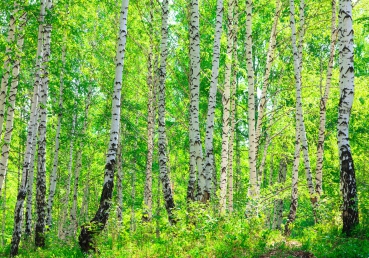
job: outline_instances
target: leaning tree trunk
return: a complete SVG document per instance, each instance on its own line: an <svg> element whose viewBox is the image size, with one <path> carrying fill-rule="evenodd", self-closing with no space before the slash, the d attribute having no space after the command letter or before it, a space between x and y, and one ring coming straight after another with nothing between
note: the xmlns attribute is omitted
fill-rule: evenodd
<svg viewBox="0 0 369 258"><path fill-rule="evenodd" d="M35 244L37 247L41 247L45 246L45 238L44 234L46 222L46 153L46 137L47 115L47 108L48 88L49 84L48 73L48 65L50 54L51 32L52 28L50 24L44 25L44 43L42 73L42 86L40 90L40 121L39 128L38 151L38 166L36 188L36 197L37 219L35 233ZM48 0L46 8L51 9L52 2Z"/></svg>
<svg viewBox="0 0 369 258"><path fill-rule="evenodd" d="M122 156L123 154L122 141L119 141L118 145L117 154L117 219L119 223L122 223L123 215L122 217L123 207L123 163ZM122 138L124 139L124 132Z"/></svg>
<svg viewBox="0 0 369 258"><path fill-rule="evenodd" d="M246 210L246 215L249 215L257 208L252 206L256 205L258 198L257 194L258 192L256 166L256 153L255 130L255 105L254 82L254 74L252 56L252 10L253 0L246 0L246 39L245 43L246 55L247 70L248 84L248 115L249 145L249 156L248 154L250 171L249 182L248 197L249 199Z"/></svg>
<svg viewBox="0 0 369 258"><path fill-rule="evenodd" d="M152 23L150 25L150 44L147 63L148 62L147 84L148 86L148 103L147 132L147 147L146 174L144 192L144 203L145 205L142 220L145 221L151 221L152 217L152 168L153 160L154 140L155 118L155 102L156 98L155 91L155 86L153 78L153 39L152 39L154 32ZM153 23L153 0L150 0L150 22Z"/></svg>
<svg viewBox="0 0 369 258"><path fill-rule="evenodd" d="M320 102L320 118L318 138L317 153L316 178L316 182L315 188L316 192L319 197L322 193L323 169L324 146L325 136L326 112L326 106L329 95L331 83L333 66L334 66L335 47L337 39L336 18L336 0L332 0L332 6L331 29L331 33L330 54L327 72L325 88L324 92L324 96L321 97Z"/></svg>
<svg viewBox="0 0 369 258"><path fill-rule="evenodd" d="M43 33L45 10L46 4L45 0L42 0L41 3L39 23L38 42L37 52L36 71L36 76L35 80L31 111L29 123L28 128L27 141L23 165L22 178L17 197L17 201L15 206L14 217L14 228L12 237L10 255L13 256L17 255L22 232L23 212L23 206L27 193L27 187L29 174L30 164L30 159L32 155L33 149L33 142L34 136L37 131L37 127L38 109L37 109L39 98L39 90L41 83L41 75L40 71L42 58L43 54L42 50L43 48Z"/></svg>
<svg viewBox="0 0 369 258"><path fill-rule="evenodd" d="M158 131L159 137L158 141L159 157L159 171L160 179L162 183L165 205L168 215L169 221L171 224L175 223L175 219L172 211L175 207L172 190L170 176L169 178L168 166L167 147L165 123L165 94L166 86L165 82L166 78L166 64L168 49L167 51L168 28L168 18L169 10L168 8L169 4L169 0L164 0L162 4L162 34L160 50L161 52L160 67L158 71L159 77L159 97L158 110L159 114L158 127Z"/></svg>
<svg viewBox="0 0 369 258"><path fill-rule="evenodd" d="M47 214L46 223L50 228L52 225L52 211L55 193L56 190L57 174L59 157L60 139L61 124L62 120L63 110L63 102L64 82L65 62L66 48L65 44L62 48L62 70L60 74L60 78L59 101L59 112L57 122L57 126L55 140L55 150L53 164L53 168L52 173L50 177L50 185L48 201L47 206ZM64 38L64 42L67 40Z"/></svg>
<svg viewBox="0 0 369 258"><path fill-rule="evenodd" d="M198 184L198 194L197 198L203 202L207 202L210 198L210 195L212 191L212 179L215 172L213 164L214 164L213 143L214 120L216 103L216 97L218 80L219 70L220 46L220 40L222 32L223 8L223 0L217 0L216 20L215 27L214 42L213 46L212 67L212 71L210 83L208 106L207 119L206 125L205 148L205 157L203 169L202 174L199 175Z"/></svg>
<svg viewBox="0 0 369 258"><path fill-rule="evenodd" d="M5 51L4 72L1 80L0 99L0 138L1 140L5 109L6 103L6 96L8 88L9 82L10 72L12 61L12 46L15 39L15 31L16 25L15 16L18 12L18 7L15 3L14 11L10 17L9 28L7 40L7 46ZM0 164L0 196L3 185L5 181L6 173L6 166L3 160Z"/></svg>
<svg viewBox="0 0 369 258"><path fill-rule="evenodd" d="M343 213L342 217L343 221L343 233L350 235L354 227L359 223L358 208L358 201L356 183L354 164L349 142L349 120L354 97L354 43L352 21L352 6L350 0L341 0L339 3L339 29L338 33L339 37L339 55L340 77L339 83L340 87L340 97L338 113L338 123L337 127L338 135L338 142L340 165L340 175L342 187L343 201Z"/></svg>
<svg viewBox="0 0 369 258"><path fill-rule="evenodd" d="M198 0L191 0L190 5L190 26L189 30L190 52L190 66L191 70L190 77L190 121L189 125L190 129L189 135L190 141L190 177L187 192L187 200L195 200L195 188L196 176L202 174L202 147L200 135L199 118L199 98L200 90L199 92L200 84L200 45L199 22L199 7Z"/></svg>
<svg viewBox="0 0 369 258"><path fill-rule="evenodd" d="M79 238L79 244L83 252L88 252L91 250L96 250L94 243L94 235L103 230L105 226L109 216L111 204L113 188L114 173L117 156L117 148L119 140L120 116L122 81L125 48L126 44L127 30L127 22L128 6L129 0L122 0L119 23L119 33L117 50L116 55L116 64L114 90L112 104L112 115L110 135L110 140L106 160L103 189L102 190L99 207L94 217L89 223L85 224L81 227L81 232Z"/></svg>
<svg viewBox="0 0 369 258"><path fill-rule="evenodd" d="M227 50L225 68L225 82L222 100L223 108L223 116L222 139L221 164L220 184L220 188L219 209L221 214L225 214L226 210L226 201L228 173L229 149L230 120L230 89L231 83L232 61L233 44L234 38L233 28L234 8L235 2L234 0L230 0L228 4L227 35Z"/></svg>
<svg viewBox="0 0 369 258"><path fill-rule="evenodd" d="M275 200L274 205L274 213L272 229L276 229L281 230L281 226L283 217L283 204L284 202L282 198L279 198ZM286 157L282 157L280 164L278 179L278 182L281 186L281 184L285 183L286 178L287 166L287 162ZM279 194L281 194L282 188L280 185L277 190L279 191Z"/></svg>
<svg viewBox="0 0 369 258"><path fill-rule="evenodd" d="M298 203L298 174L300 158L301 144L301 131L299 127L299 117L296 113L296 128L295 147L294 160L293 164L292 177L292 182L291 201L289 214L285 226L284 234L288 236L289 236L291 232L290 225L292 223L295 221Z"/></svg>

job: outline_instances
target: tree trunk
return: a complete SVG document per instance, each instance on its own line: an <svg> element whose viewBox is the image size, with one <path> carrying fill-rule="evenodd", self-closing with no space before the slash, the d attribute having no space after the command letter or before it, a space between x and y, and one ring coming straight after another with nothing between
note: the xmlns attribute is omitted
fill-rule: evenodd
<svg viewBox="0 0 369 258"><path fill-rule="evenodd" d="M281 226L283 217L283 199L279 198L275 200L274 205L274 213L273 224L272 228L275 229L281 230ZM286 178L287 166L287 161L285 157L283 157L280 161L280 165L278 179L278 183L281 184L285 183ZM282 187L278 187L277 191L282 191Z"/></svg>
<svg viewBox="0 0 369 258"><path fill-rule="evenodd" d="M202 172L202 147L200 135L199 118L199 105L200 71L200 45L199 22L199 9L198 0L191 0L190 5L190 26L189 30L190 52L190 67L191 71L190 76L190 121L189 125L190 129L189 135L190 141L190 177L187 192L187 200L195 200L195 190L196 176L204 178L204 175L200 176Z"/></svg>
<svg viewBox="0 0 369 258"><path fill-rule="evenodd" d="M39 23L38 42L37 50L36 71L36 76L35 80L33 97L32 102L31 113L28 128L27 141L23 165L22 178L17 197L17 201L15 206L14 217L14 228L12 237L10 254L12 257L18 254L19 243L21 238L23 217L23 207L24 201L26 197L28 180L30 167L30 160L32 155L33 149L33 140L36 133L37 128L38 108L37 110L39 95L39 90L41 83L41 75L40 70L41 66L41 62L43 54L42 50L43 46L43 33L45 10L46 4L45 0L42 0L41 3Z"/></svg>
<svg viewBox="0 0 369 258"><path fill-rule="evenodd" d="M339 83L340 87L340 98L338 112L338 123L337 127L338 135L338 142L340 165L340 175L342 187L343 201L343 213L342 217L343 221L343 233L350 235L354 227L359 223L358 208L358 201L356 183L354 164L350 147L349 138L349 120L354 97L354 49L352 9L351 1L347 0L341 0L339 3L339 29L338 33L339 37L339 55L340 77Z"/></svg>
<svg viewBox="0 0 369 258"><path fill-rule="evenodd" d="M122 158L123 152L122 144L122 140L125 139L125 131L123 128L123 134L122 138L119 142L118 144L117 155L117 218L120 224L121 222L122 224L123 201L123 162Z"/></svg>
<svg viewBox="0 0 369 258"><path fill-rule="evenodd" d="M213 143L214 120L216 103L216 97L218 80L219 70L220 46L220 40L222 33L223 7L223 0L217 0L216 19L215 28L213 49L212 64L212 71L210 83L208 106L206 127L205 146L205 157L203 171L199 176L198 189L198 199L203 202L207 202L210 198L212 190L211 188L213 175L215 173L213 165L214 164Z"/></svg>
<svg viewBox="0 0 369 258"><path fill-rule="evenodd" d="M38 151L38 169L37 173L36 194L37 221L36 225L35 236L35 244L37 247L41 247L45 246L45 239L44 232L45 230L46 208L46 142L47 111L48 85L49 87L48 70L48 65L50 54L51 32L51 25L48 24L44 26L44 30L43 34L44 38L44 45L42 65L42 85L40 91L40 121L39 128ZM48 1L46 8L51 9L52 2Z"/></svg>
<svg viewBox="0 0 369 258"><path fill-rule="evenodd" d="M292 223L295 221L298 203L298 174L300 158L301 145L300 141L301 135L301 131L299 127L299 117L296 113L296 128L295 147L294 160L293 164L292 177L292 185L290 210L289 213L285 228L284 235L289 236L291 232L290 225Z"/></svg>
<svg viewBox="0 0 369 258"><path fill-rule="evenodd" d="M220 185L220 213L225 215L226 209L226 201L228 172L229 150L230 121L230 87L231 83L232 63L233 44L234 38L233 26L234 20L234 14L235 2L234 0L230 0L228 4L227 35L227 50L225 68L225 82L222 100L223 108L223 116L222 139L221 164Z"/></svg>
<svg viewBox="0 0 369 258"><path fill-rule="evenodd" d="M165 205L168 215L169 220L171 224L175 223L175 219L172 212L175 206L173 198L172 186L168 171L168 164L166 135L165 120L165 102L166 86L165 82L166 78L166 71L167 49L168 27L167 23L168 21L169 8L168 10L169 0L164 0L162 4L162 34L160 51L161 51L160 67L158 72L159 74L159 99L158 110L159 114L158 127L159 140L158 138L159 158L159 167L160 179L162 183Z"/></svg>
<svg viewBox="0 0 369 258"><path fill-rule="evenodd" d="M248 196L249 200L247 204L246 213L247 216L254 212L256 207L254 207L258 199L257 193L258 193L256 166L256 153L255 130L255 107L254 84L254 74L252 56L252 10L253 0L246 0L246 39L245 43L246 55L247 70L248 84L248 115L249 145L249 164L250 170L249 183Z"/></svg>
<svg viewBox="0 0 369 258"><path fill-rule="evenodd" d="M94 217L89 223L85 224L81 227L81 233L79 237L79 244L83 252L88 252L91 250L96 250L93 239L95 234L103 230L108 219L110 210L113 188L114 173L117 155L117 147L119 140L120 116L122 81L124 57L127 33L127 22L128 6L129 0L122 0L119 23L119 35L116 56L116 66L114 88L112 107L112 115L110 135L110 140L106 160L103 189L102 190L99 207Z"/></svg>
<svg viewBox="0 0 369 258"><path fill-rule="evenodd" d="M59 112L57 122L57 126L55 140L55 150L53 164L53 168L52 173L50 177L50 187L47 208L47 214L46 223L50 228L52 225L52 211L55 193L56 187L59 156L60 137L61 125L63 113L63 100L64 84L65 62L66 48L65 44L62 48L62 70L60 74L60 79L59 102ZM66 37L64 37L64 42L66 41Z"/></svg>
<svg viewBox="0 0 369 258"><path fill-rule="evenodd" d="M153 25L150 25L150 29L151 35L149 35L150 39L150 44L148 56L148 71L147 75L148 95L148 106L147 129L147 149L148 147L146 166L146 174L144 192L144 203L145 205L142 220L145 221L151 221L152 217L152 168L153 158L154 140L155 118L155 103L156 97L155 90L155 86L153 78L153 42L152 35L154 34ZM150 11L150 22L153 22L153 10L154 6L153 4L153 0L151 0L150 3L151 10Z"/></svg>
<svg viewBox="0 0 369 258"><path fill-rule="evenodd" d="M333 66L334 66L335 47L337 40L336 15L336 0L332 0L332 6L331 29L331 34L330 55L328 65L324 94L321 98L320 103L320 118L318 138L317 153L316 178L316 184L315 188L316 192L319 196L322 194L323 164L324 150L325 132L326 116L326 106L329 95L331 83Z"/></svg>

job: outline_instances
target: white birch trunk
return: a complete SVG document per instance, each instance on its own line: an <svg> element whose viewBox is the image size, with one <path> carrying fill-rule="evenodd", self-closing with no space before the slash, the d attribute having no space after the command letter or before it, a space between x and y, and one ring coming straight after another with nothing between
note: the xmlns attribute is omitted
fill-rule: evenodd
<svg viewBox="0 0 369 258"><path fill-rule="evenodd" d="M198 199L204 202L208 201L210 199L210 195L212 191L212 179L215 172L213 164L214 164L213 143L214 120L216 103L216 97L218 80L219 70L220 46L220 40L222 33L223 7L223 0L217 0L216 19L215 28L213 49L212 64L212 71L210 83L208 106L206 127L205 146L205 157L203 171L199 176L198 183L199 184Z"/></svg>
<svg viewBox="0 0 369 258"><path fill-rule="evenodd" d="M316 220L315 208L317 199L315 195L314 185L313 185L310 162L308 149L308 145L305 127L302 106L302 78L301 74L302 70L302 54L304 29L304 9L305 5L303 0L300 1L300 30L298 46L297 45L296 37L295 14L294 0L290 0L290 24L292 33L291 35L293 55L294 66L295 76L296 100L296 114L299 118L299 127L301 131L301 148L303 152L303 156L306 175L307 183L314 214Z"/></svg>
<svg viewBox="0 0 369 258"><path fill-rule="evenodd" d="M339 37L339 55L340 77L339 83L340 89L340 98L338 110L338 123L337 127L338 135L338 142L340 165L340 175L342 187L343 200L343 204L342 208L343 212L343 233L350 235L353 228L359 223L358 208L358 202L354 164L349 141L349 122L351 110L354 98L354 33L352 25L353 21L352 14L352 6L350 0L341 0L339 3L339 29L338 33Z"/></svg>
<svg viewBox="0 0 369 258"><path fill-rule="evenodd" d="M36 73L32 103L29 125L28 126L27 142L26 147L23 165L22 178L17 197L17 201L15 206L14 217L14 228L12 237L10 254L12 257L18 254L19 243L21 238L22 231L23 213L23 206L27 193L27 188L29 174L30 164L30 160L32 155L33 149L33 140L36 133L37 128L38 108L37 110L39 95L39 90L41 83L41 73L40 73L42 53L43 39L43 31L45 11L45 1L41 0L41 5L40 11L38 39L37 53L36 68Z"/></svg>
<svg viewBox="0 0 369 258"><path fill-rule="evenodd" d="M43 34L44 38L42 66L42 85L40 91L40 122L39 126L38 153L38 165L36 189L36 197L37 219L35 234L35 244L37 247L41 247L45 246L46 205L46 137L47 115L47 109L48 89L49 85L48 70L48 64L50 55L51 33L52 28L50 24L44 25L44 30ZM50 10L52 5L52 1L48 1L46 8Z"/></svg>
<svg viewBox="0 0 369 258"><path fill-rule="evenodd" d="M20 64L21 58L20 54L23 48L24 38L24 28L26 21L27 17L27 13L25 12L19 17L19 22L17 34L17 53L12 68L12 79L8 99L9 106L7 110L5 130L4 137L2 143L2 152L0 164L0 195L1 193L2 185L5 179L7 173L9 153L10 151L10 146L12 135L13 130L14 114L16 98L19 82ZM0 128L2 128L2 120L0 123ZM4 78L6 75L4 73ZM1 119L1 113L0 116Z"/></svg>
<svg viewBox="0 0 369 258"><path fill-rule="evenodd" d="M265 108L266 104L266 99L267 91L269 83L269 79L272 65L274 60L274 51L276 47L277 26L280 14L282 10L281 5L281 0L276 0L276 6L272 28L270 36L268 49L267 54L266 66L264 74L263 81L262 91L258 108L258 118L256 124L255 141L256 145L255 150L257 154L258 150L258 147L260 143L261 132L262 122L264 115Z"/></svg>
<svg viewBox="0 0 369 258"><path fill-rule="evenodd" d="M5 59L3 67L4 72L1 80L0 99L0 139L2 134L4 118L6 106L6 98L8 89L10 73L11 73L11 68L13 61L13 56L12 52L14 51L14 47L11 46L14 44L15 39L16 21L15 17L19 11L19 7L17 2L15 2L13 11L11 15L10 14L9 29L7 39L7 44L5 52ZM2 186L5 180L5 174L0 170L0 195L1 193Z"/></svg>
<svg viewBox="0 0 369 258"><path fill-rule="evenodd" d="M289 236L291 232L290 225L292 223L295 221L298 203L298 174L300 158L301 145L300 141L301 135L301 131L299 127L299 117L296 113L296 127L295 148L292 175L291 199L290 209L286 224L285 225L284 234L288 236Z"/></svg>
<svg viewBox="0 0 369 258"><path fill-rule="evenodd" d="M231 81L232 63L233 41L234 41L233 24L234 23L233 18L234 7L235 3L234 0L230 0L228 4L227 37L227 50L225 68L225 82L222 100L223 108L223 116L222 139L221 166L220 183L220 205L219 209L221 214L225 214L226 210L226 202L228 172L229 150L230 119L230 89Z"/></svg>
<svg viewBox="0 0 369 258"><path fill-rule="evenodd" d="M123 165L122 155L123 153L121 140L118 145L117 156L117 218L120 223L122 222L123 202ZM122 138L123 140L124 138L124 133Z"/></svg>
<svg viewBox="0 0 369 258"><path fill-rule="evenodd" d="M122 81L125 49L127 34L127 24L128 6L129 0L122 0L119 23L119 30L118 43L116 55L116 64L114 88L112 107L112 115L109 146L106 157L106 161L103 187L99 207L94 217L90 223L97 227L91 230L91 225L85 225L81 227L81 233L79 237L79 241L82 251L87 252L92 249L94 249L93 242L93 235L100 231L104 228L109 216L113 189L114 173L117 155L117 148L119 140L120 116Z"/></svg>
<svg viewBox="0 0 369 258"><path fill-rule="evenodd" d="M202 172L202 147L200 135L199 118L199 110L200 66L200 45L199 22L199 7L198 0L191 0L190 5L190 26L189 30L190 46L190 71L191 69L190 78L190 121L189 125L190 129L190 176L187 193L187 200L195 200L195 186L196 176L200 176Z"/></svg>
<svg viewBox="0 0 369 258"><path fill-rule="evenodd" d="M255 106L254 83L254 74L252 56L252 10L253 0L246 0L246 39L245 43L246 53L247 73L248 81L248 119L249 141L249 169L250 167L249 182L248 195L249 201L246 208L246 216L250 215L253 211L255 205L258 198L257 193L258 193L256 165L256 153L255 130Z"/></svg>
<svg viewBox="0 0 369 258"><path fill-rule="evenodd" d="M326 106L329 95L331 83L333 66L334 66L335 47L337 40L336 15L336 0L332 0L332 7L331 28L331 32L330 55L328 65L324 94L321 98L320 103L320 118L318 138L317 154L316 177L316 183L315 187L316 193L320 196L322 193L323 166L324 148L325 135L326 113Z"/></svg>
<svg viewBox="0 0 369 258"><path fill-rule="evenodd" d="M50 187L48 200L47 207L47 214L46 223L50 228L52 225L52 211L54 198L55 194L57 179L57 174L59 157L60 139L61 124L62 120L63 112L63 100L64 82L65 62L66 48L65 44L62 48L62 70L60 74L60 78L59 101L59 112L57 122L57 126L55 140L55 150L53 164L53 168L52 173L50 177ZM66 36L63 41L66 42Z"/></svg>
<svg viewBox="0 0 369 258"><path fill-rule="evenodd" d="M169 4L169 0L164 0L162 4L162 19L161 36L160 55L161 55L159 72L159 91L158 98L159 96L158 110L159 114L158 125L158 131L159 137L158 141L159 157L159 174L163 189L165 205L168 215L169 221L171 224L175 224L175 219L173 215L172 211L175 206L173 196L172 186L168 170L167 143L166 139L165 116L166 108L165 110L166 83L165 85L166 75L166 64L168 49L167 51L168 28L167 22L168 24Z"/></svg>

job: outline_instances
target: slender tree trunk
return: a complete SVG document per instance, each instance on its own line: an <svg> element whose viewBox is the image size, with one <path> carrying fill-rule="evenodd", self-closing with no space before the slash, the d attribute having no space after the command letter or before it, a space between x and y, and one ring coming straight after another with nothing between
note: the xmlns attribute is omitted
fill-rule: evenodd
<svg viewBox="0 0 369 258"><path fill-rule="evenodd" d="M225 215L226 209L226 201L228 172L229 150L230 121L230 90L231 82L232 62L232 58L234 35L233 29L234 17L234 10L235 2L234 0L230 0L228 4L227 37L227 50L225 68L225 82L222 100L223 108L223 116L222 139L221 166L220 185L220 213Z"/></svg>
<svg viewBox="0 0 369 258"><path fill-rule="evenodd" d="M15 206L14 217L14 228L12 237L10 254L12 257L18 254L19 243L21 238L23 217L23 207L24 201L26 197L30 165L30 159L32 155L33 149L33 140L36 133L37 128L38 108L37 110L39 95L39 90L41 83L41 75L40 70L41 66L41 62L43 54L42 50L43 46L43 33L45 10L46 4L45 0L41 0L41 6L39 22L40 23L39 28L38 39L37 56L38 58L36 62L36 77L35 81L33 98L32 103L30 119L28 127L27 143L26 146L24 161L23 165L22 178L17 197L17 201Z"/></svg>
<svg viewBox="0 0 369 258"><path fill-rule="evenodd" d="M46 222L46 153L46 137L47 115L47 108L48 88L49 84L48 73L48 65L50 54L51 32L52 29L50 24L44 25L44 30L43 34L44 38L44 45L42 65L42 86L40 90L40 121L39 128L38 151L38 165L36 189L36 198L37 218L35 234L35 244L37 247L41 247L45 246L45 238L44 234ZM47 1L47 5L51 5L46 7L50 10L52 6L52 1Z"/></svg>
<svg viewBox="0 0 369 258"><path fill-rule="evenodd" d="M123 129L122 139L120 140L118 144L117 155L117 218L120 224L121 222L122 224L123 200L123 162L122 158L123 152L122 140L125 139L125 129Z"/></svg>
<svg viewBox="0 0 369 258"><path fill-rule="evenodd" d="M145 204L143 216L143 221L151 221L152 217L152 168L153 158L154 140L155 118L155 103L156 97L155 90L155 86L153 78L153 43L152 34L154 33L152 24L151 27L150 44L148 56L148 71L147 75L148 95L148 107L147 130L147 142L148 148L146 166L146 173L144 193L144 204ZM151 0L150 3L151 10L150 11L150 22L154 21L153 20L153 0Z"/></svg>
<svg viewBox="0 0 369 258"><path fill-rule="evenodd" d="M203 170L202 174L200 174L198 182L199 188L198 195L198 199L203 202L207 202L210 198L212 181L213 175L215 172L213 164L214 164L213 141L214 121L216 102L216 97L218 80L219 70L220 46L220 40L222 33L223 7L223 0L217 0L216 19L215 28L213 49L212 64L212 71L210 83L208 106L206 127L205 146L205 158Z"/></svg>
<svg viewBox="0 0 369 258"><path fill-rule="evenodd" d="M356 183L354 164L349 142L349 120L354 97L354 42L353 35L354 33L352 25L352 8L351 1L347 0L341 0L339 3L339 29L338 33L339 37L339 54L340 76L339 84L340 86L340 98L338 112L338 123L337 127L338 135L338 142L340 165L340 175L342 187L343 201L343 233L350 235L354 227L359 223L358 208L358 201Z"/></svg>
<svg viewBox="0 0 369 258"><path fill-rule="evenodd" d="M263 79L263 83L261 95L259 104L258 109L258 116L256 124L255 139L256 147L255 151L258 152L258 147L260 144L261 133L262 127L262 122L266 105L266 99L267 91L269 83L269 79L272 65L274 60L274 51L276 47L277 26L280 14L282 10L281 5L281 0L276 0L276 6L272 28L270 36L268 49L267 54L266 66Z"/></svg>
<svg viewBox="0 0 369 258"><path fill-rule="evenodd" d="M334 66L335 47L337 40L336 15L336 0L332 0L332 6L331 29L331 34L330 55L328 65L326 80L324 94L321 98L320 103L320 114L319 133L317 151L316 179L316 184L315 188L316 192L319 196L322 194L323 164L324 148L325 135L326 113L326 106L329 95L331 83L333 66Z"/></svg>
<svg viewBox="0 0 369 258"><path fill-rule="evenodd" d="M70 216L71 222L70 226L69 233L70 236L74 236L76 233L78 226L77 212L78 206L78 196L79 180L80 174L82 167L82 157L84 145L84 139L88 125L88 118L89 110L91 102L91 97L92 91L90 87L86 99L86 104L84 118L84 122L81 134L82 134L82 139L79 144L79 150L77 154L75 169L74 180L73 201Z"/></svg>
<svg viewBox="0 0 369 258"><path fill-rule="evenodd" d="M172 212L175 206L173 198L172 187L171 181L169 175L168 169L167 144L166 140L165 115L165 101L166 87L165 83L166 77L166 63L168 50L167 49L168 27L167 23L168 21L169 8L168 10L169 0L164 0L162 4L162 34L160 51L161 51L160 67L158 72L159 74L159 102L158 110L159 114L158 127L159 140L158 138L159 158L159 163L160 179L162 183L165 205L168 214L169 220L171 224L175 223L175 219Z"/></svg>
<svg viewBox="0 0 369 258"><path fill-rule="evenodd" d="M281 226L283 217L283 199L279 198L280 199L276 199L274 203L274 213L273 224L272 228L275 229L281 230ZM279 171L278 182L279 184L283 184L284 183L286 179L287 165L287 161L285 157L283 157L280 161L280 166ZM278 191L279 191L283 190L281 188L283 187L279 187Z"/></svg>
<svg viewBox="0 0 369 258"><path fill-rule="evenodd" d="M247 216L253 213L254 207L258 198L258 192L256 166L256 153L255 130L255 107L254 84L254 74L252 56L252 12L253 0L246 0L246 40L245 44L246 52L247 74L248 80L248 115L249 145L249 165L250 169L249 184L248 195L249 201L247 205L246 212Z"/></svg>
<svg viewBox="0 0 369 258"><path fill-rule="evenodd" d="M200 66L200 45L199 22L199 7L198 0L191 0L190 5L190 26L189 30L190 38L190 66L191 70L190 77L190 121L189 125L190 129L190 177L187 192L187 200L195 200L195 190L196 176L204 178L204 175L199 176L202 172L202 147L200 135L199 118L199 110Z"/></svg>
<svg viewBox="0 0 369 258"><path fill-rule="evenodd" d="M13 62L13 58L12 53L14 49L13 45L15 40L16 21L15 17L19 11L19 7L17 2L15 2L13 11L10 16L9 27L7 39L7 44L5 52L5 60L3 66L4 73L3 73L1 81L0 98L0 139L2 135L3 124L6 106L6 97L8 89L10 73L11 73L11 67ZM1 170L0 173L0 194L1 192L2 186L5 180L6 173L5 175Z"/></svg>
<svg viewBox="0 0 369 258"><path fill-rule="evenodd" d="M66 48L65 44L62 48L62 70L60 74L60 79L59 102L59 112L58 116L56 133L55 140L55 150L53 164L53 168L52 173L50 177L50 187L47 208L47 216L46 223L50 228L52 224L52 211L55 193L56 187L57 177L58 163L59 159L60 137L61 125L63 113L63 100L64 82L65 62ZM64 37L64 42L66 41L66 37Z"/></svg>
<svg viewBox="0 0 369 258"><path fill-rule="evenodd" d="M110 210L113 188L114 173L117 156L117 147L119 140L120 116L121 93L122 87L122 81L124 57L127 33L127 22L128 6L129 0L122 0L122 5L120 13L119 26L119 31L118 44L116 56L116 65L114 89L112 105L112 118L111 123L110 140L106 160L103 189L101 195L99 207L94 217L89 223L82 226L81 229L81 233L79 237L79 243L83 252L87 252L91 250L96 250L93 244L93 238L95 234L103 230L108 219Z"/></svg>
<svg viewBox="0 0 369 258"><path fill-rule="evenodd" d="M6 204L7 200L6 189L6 182L4 182L4 190L3 195L2 212L3 217L2 224L2 231L1 242L1 246L4 247L4 243L6 238L5 236L6 220L6 212L7 208Z"/></svg>
<svg viewBox="0 0 369 258"><path fill-rule="evenodd" d="M286 224L285 225L285 229L284 234L288 236L289 236L291 232L290 225L292 223L295 221L298 203L298 174L300 158L301 144L300 140L301 138L301 131L299 127L299 117L296 113L296 128L295 147L294 160L293 164L292 177L292 183L291 200L290 209Z"/></svg>

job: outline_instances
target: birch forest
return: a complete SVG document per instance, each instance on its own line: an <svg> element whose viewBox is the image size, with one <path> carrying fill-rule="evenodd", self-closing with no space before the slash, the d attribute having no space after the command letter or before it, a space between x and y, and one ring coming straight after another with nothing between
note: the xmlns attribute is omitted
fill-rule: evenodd
<svg viewBox="0 0 369 258"><path fill-rule="evenodd" d="M0 257L200 257L230 258L235 257L322 257L365 258L369 256L369 0L83 0L0 0Z"/></svg>

